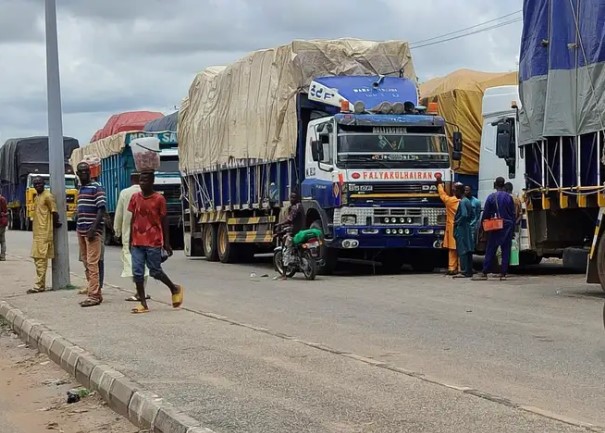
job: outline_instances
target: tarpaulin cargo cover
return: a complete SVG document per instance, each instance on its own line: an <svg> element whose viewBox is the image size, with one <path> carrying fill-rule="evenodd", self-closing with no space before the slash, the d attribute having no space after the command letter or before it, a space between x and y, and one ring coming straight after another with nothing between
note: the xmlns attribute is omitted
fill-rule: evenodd
<svg viewBox="0 0 605 433"><path fill-rule="evenodd" d="M49 173L49 149L47 136L38 136L34 137L8 139L0 149L0 182L15 184L19 183L21 177L37 172L47 174ZM64 157L66 164L73 150L80 146L77 139L70 137L64 137Z"/></svg>
<svg viewBox="0 0 605 433"><path fill-rule="evenodd" d="M149 121L163 117L163 114L158 112L142 111L135 111L131 112L126 112L112 115L103 128L97 131L91 139L92 142L114 135L121 132L134 131L141 131Z"/></svg>
<svg viewBox="0 0 605 433"><path fill-rule="evenodd" d="M605 129L605 72L605 2L600 0L562 1L542 0L525 0L523 10L523 27L520 56L520 95L523 107L520 116L520 129L519 138L522 145L547 137L583 135Z"/></svg>
<svg viewBox="0 0 605 433"><path fill-rule="evenodd" d="M178 111L169 115L155 119L145 124L143 130L147 132L175 131L177 130Z"/></svg>
<svg viewBox="0 0 605 433"><path fill-rule="evenodd" d="M463 156L460 168L457 172L461 174L477 175L479 170L479 159L482 129L482 100L484 93L487 88L505 85L516 85L518 81L518 72L500 72L492 73L461 69L445 76L430 80L420 85L421 104L426 106L430 102L437 102L439 106L439 113L447 121L446 130L449 139L458 126L463 135Z"/></svg>
<svg viewBox="0 0 605 433"><path fill-rule="evenodd" d="M313 78L323 76L396 74L401 70L406 78L417 81L408 44L401 41L371 42L352 39L329 40L295 41L287 45L255 52L225 68L219 67L208 68L196 76L180 109L178 127L180 169L187 173L202 171L233 160L252 159L273 160L294 157L297 141L296 95L305 91Z"/></svg>

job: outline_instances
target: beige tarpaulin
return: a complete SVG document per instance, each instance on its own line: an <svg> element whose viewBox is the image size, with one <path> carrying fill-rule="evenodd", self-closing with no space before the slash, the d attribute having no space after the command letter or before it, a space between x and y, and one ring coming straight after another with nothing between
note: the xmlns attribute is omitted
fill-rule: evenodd
<svg viewBox="0 0 605 433"><path fill-rule="evenodd" d="M458 172L462 174L477 174L479 169L479 157L482 126L482 100L484 92L487 88L504 85L514 85L518 84L517 72L490 73L463 69L454 72L444 77L435 78L420 85L421 104L426 106L430 102L437 102L439 106L439 114L444 117L446 121L458 125L463 135L463 158ZM456 128L451 125L446 126L448 138Z"/></svg>
<svg viewBox="0 0 605 433"><path fill-rule="evenodd" d="M395 74L401 69L405 77L416 80L408 43L398 41L372 42L350 39L295 41L287 45L255 52L224 68L209 68L197 75L190 87L188 95L180 106L178 128L180 169L186 172L195 172L235 160L246 159L273 160L290 157L295 154L297 137L296 94L308 86L313 78L318 76Z"/></svg>
<svg viewBox="0 0 605 433"><path fill-rule="evenodd" d="M130 131L128 132L122 132L88 144L81 147L73 151L70 160L70 164L75 168L79 162L83 160L85 155L96 156L102 159L106 158L112 155L121 153L125 146L125 136L132 132L141 132L139 131Z"/></svg>

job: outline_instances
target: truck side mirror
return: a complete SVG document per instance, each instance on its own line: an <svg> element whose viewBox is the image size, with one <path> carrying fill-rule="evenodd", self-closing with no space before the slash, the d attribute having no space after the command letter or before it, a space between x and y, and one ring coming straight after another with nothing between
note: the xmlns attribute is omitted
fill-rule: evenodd
<svg viewBox="0 0 605 433"><path fill-rule="evenodd" d="M454 150L452 153L452 160L455 161L461 161L462 159L462 152L458 152Z"/></svg>
<svg viewBox="0 0 605 433"><path fill-rule="evenodd" d="M311 148L312 156L314 161L319 162L321 161L323 154L323 144L321 141L317 140L313 140L312 142L311 140Z"/></svg>
<svg viewBox="0 0 605 433"><path fill-rule="evenodd" d="M514 142L513 129L511 123L507 121L503 121L497 124L496 152L497 157L504 159L515 159L515 149Z"/></svg>
<svg viewBox="0 0 605 433"><path fill-rule="evenodd" d="M463 136L461 132L457 131L456 131L452 133L453 151L455 153L457 152L461 154L463 149Z"/></svg>

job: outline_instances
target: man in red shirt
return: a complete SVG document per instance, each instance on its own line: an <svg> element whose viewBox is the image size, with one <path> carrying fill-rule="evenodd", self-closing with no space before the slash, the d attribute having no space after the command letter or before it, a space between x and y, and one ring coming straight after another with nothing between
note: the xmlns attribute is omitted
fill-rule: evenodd
<svg viewBox="0 0 605 433"><path fill-rule="evenodd" d="M149 270L149 274L154 278L164 283L170 290L172 294L172 304L174 308L180 307L183 301L184 287L174 284L162 269L162 249L170 256L172 252L169 241L169 236L166 201L164 196L154 191L154 172L144 172L140 174L139 184L141 191L133 195L128 206L128 211L132 213L130 242L132 261L133 280L136 286L138 298L141 304L132 310L133 313L149 313L145 291L145 264Z"/></svg>
<svg viewBox="0 0 605 433"><path fill-rule="evenodd" d="M8 222L8 213L7 202L5 198L0 194L0 261L6 261L6 233Z"/></svg>

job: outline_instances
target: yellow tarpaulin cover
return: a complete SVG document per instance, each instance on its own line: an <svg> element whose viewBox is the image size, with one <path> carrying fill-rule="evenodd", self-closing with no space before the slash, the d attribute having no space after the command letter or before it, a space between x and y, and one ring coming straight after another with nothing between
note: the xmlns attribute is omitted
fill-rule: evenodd
<svg viewBox="0 0 605 433"><path fill-rule="evenodd" d="M460 69L446 76L433 79L421 84L420 89L421 104L427 106L429 102L437 102L439 106L439 113L446 121L458 126L463 135L463 156L460 169L456 171L462 174L478 174L480 145L482 128L482 100L484 92L487 88L505 85L518 85L518 77L517 72L509 72L491 73L464 69ZM448 123L446 127L448 139L456 128Z"/></svg>

